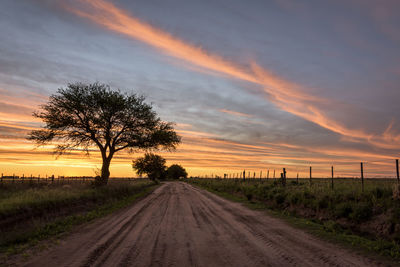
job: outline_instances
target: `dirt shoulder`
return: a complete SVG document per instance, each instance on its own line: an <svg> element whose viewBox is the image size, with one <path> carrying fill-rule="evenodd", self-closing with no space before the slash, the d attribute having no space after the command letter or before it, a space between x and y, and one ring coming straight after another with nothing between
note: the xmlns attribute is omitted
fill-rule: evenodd
<svg viewBox="0 0 400 267"><path fill-rule="evenodd" d="M17 264L28 266L159 266L295 266L379 266L381 263L320 240L298 229L293 228L281 220L268 216L261 212L251 210L238 203L234 203L185 183L171 182L162 185L144 199L128 208L101 219L68 236L58 245L33 257L29 261Z"/></svg>

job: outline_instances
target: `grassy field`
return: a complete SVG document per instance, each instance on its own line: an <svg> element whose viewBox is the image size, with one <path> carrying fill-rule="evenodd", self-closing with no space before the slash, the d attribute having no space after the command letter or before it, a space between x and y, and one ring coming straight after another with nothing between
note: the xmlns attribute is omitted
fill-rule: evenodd
<svg viewBox="0 0 400 267"><path fill-rule="evenodd" d="M287 179L286 186L282 185L279 180L251 179L244 181L237 179L187 179L188 182L230 199L246 203L255 208L268 209L279 215L283 216L295 223L309 228L320 235L332 237L337 240L352 245L365 248L396 259L400 259L400 202L397 181L386 179L365 179L364 193L359 179L335 179L333 190L330 179L313 179L311 186L308 180L302 179L297 183L296 179Z"/></svg>
<svg viewBox="0 0 400 267"><path fill-rule="evenodd" d="M0 185L0 253L7 254L19 251L39 241L65 232L77 225L105 215L130 204L135 200L151 192L157 185L149 180L144 179L133 181L110 181L108 186L100 188L95 188L89 183L74 182L66 185L48 184L44 183L38 184L4 183Z"/></svg>

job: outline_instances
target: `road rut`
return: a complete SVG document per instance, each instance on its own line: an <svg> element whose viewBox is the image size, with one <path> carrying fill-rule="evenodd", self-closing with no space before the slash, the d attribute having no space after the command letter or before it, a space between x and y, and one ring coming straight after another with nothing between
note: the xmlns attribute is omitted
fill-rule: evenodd
<svg viewBox="0 0 400 267"><path fill-rule="evenodd" d="M271 217L262 212L250 210L238 203L233 203L208 192L181 182L169 182L163 184L147 197L132 206L83 227L62 240L60 244L34 257L24 264L28 266L158 266L377 266L377 262L318 239L290 226L281 220Z"/></svg>

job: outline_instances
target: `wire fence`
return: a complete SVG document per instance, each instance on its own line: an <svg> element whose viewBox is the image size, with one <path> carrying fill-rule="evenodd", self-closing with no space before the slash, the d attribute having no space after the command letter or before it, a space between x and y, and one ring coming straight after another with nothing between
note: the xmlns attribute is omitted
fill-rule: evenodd
<svg viewBox="0 0 400 267"><path fill-rule="evenodd" d="M19 176L14 174L12 175L4 175L2 172L0 180L0 184L5 183L13 183L44 184L60 184L83 183L90 183L95 181L96 177L92 176L56 176L54 175L41 177L40 175L36 176L31 175L26 177L25 175ZM141 177L110 177L109 180L112 181L130 181L142 179L146 179Z"/></svg>
<svg viewBox="0 0 400 267"><path fill-rule="evenodd" d="M244 180L249 179L281 179L284 184L288 178L300 179L308 178L311 184L313 179L322 178L330 178L332 188L334 185L334 179L341 178L357 178L361 179L363 190L364 188L364 179L369 178L378 178L395 179L400 185L399 168L399 159L385 159L383 160L369 161L357 162L359 163L349 162L337 163L330 165L322 164L308 165L304 164L300 166L290 165L280 165L274 164L273 167L255 171L244 168L244 171L226 172L221 175L217 174L212 174L199 176L199 178L215 178L236 179L240 179Z"/></svg>

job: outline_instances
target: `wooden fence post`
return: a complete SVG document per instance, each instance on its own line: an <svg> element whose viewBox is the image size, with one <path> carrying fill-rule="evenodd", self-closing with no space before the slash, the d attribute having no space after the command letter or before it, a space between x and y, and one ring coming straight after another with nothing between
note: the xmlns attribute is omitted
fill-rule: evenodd
<svg viewBox="0 0 400 267"><path fill-rule="evenodd" d="M283 168L283 178L282 183L284 187L286 184L286 168Z"/></svg>
<svg viewBox="0 0 400 267"><path fill-rule="evenodd" d="M361 171L361 176L362 188L362 192L364 192L364 177L363 166L363 162L360 163Z"/></svg>
<svg viewBox="0 0 400 267"><path fill-rule="evenodd" d="M274 168L273 178L275 181L275 170Z"/></svg>
<svg viewBox="0 0 400 267"><path fill-rule="evenodd" d="M331 166L331 187L333 190L334 186L334 168L335 167Z"/></svg>
<svg viewBox="0 0 400 267"><path fill-rule="evenodd" d="M309 169L310 173L309 177L310 187L312 184L312 166L310 166L310 171Z"/></svg>
<svg viewBox="0 0 400 267"><path fill-rule="evenodd" d="M396 170L397 178L397 182L400 183L399 172L399 159L396 159Z"/></svg>
<svg viewBox="0 0 400 267"><path fill-rule="evenodd" d="M299 173L297 173L296 179L297 185L299 182Z"/></svg>
<svg viewBox="0 0 400 267"><path fill-rule="evenodd" d="M245 169L243 172L243 181L245 181Z"/></svg>
<svg viewBox="0 0 400 267"><path fill-rule="evenodd" d="M269 179L269 168L267 171L267 179Z"/></svg>

